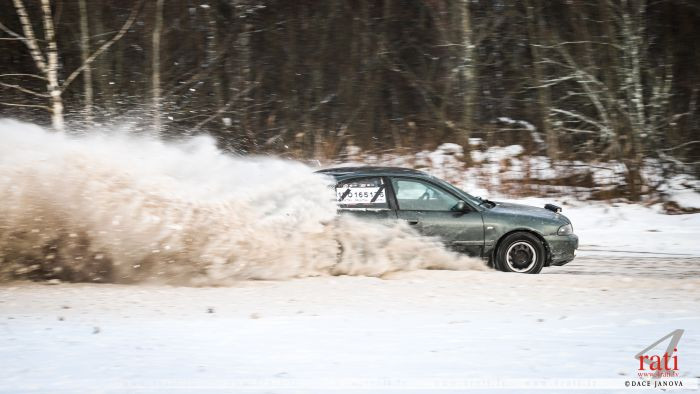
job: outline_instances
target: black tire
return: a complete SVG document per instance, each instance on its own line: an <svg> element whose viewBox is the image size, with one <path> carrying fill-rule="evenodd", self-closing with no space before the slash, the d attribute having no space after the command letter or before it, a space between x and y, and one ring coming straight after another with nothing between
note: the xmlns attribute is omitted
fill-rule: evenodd
<svg viewBox="0 0 700 394"><path fill-rule="evenodd" d="M540 273L544 265L546 257L546 250L541 240L531 233L523 232L518 232L508 235L503 239L495 253L495 266L499 271L532 274L536 274Z"/></svg>

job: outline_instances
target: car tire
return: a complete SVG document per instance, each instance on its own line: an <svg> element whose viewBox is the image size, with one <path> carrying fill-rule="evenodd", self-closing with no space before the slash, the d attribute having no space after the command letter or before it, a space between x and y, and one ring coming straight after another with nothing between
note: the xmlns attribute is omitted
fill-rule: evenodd
<svg viewBox="0 0 700 394"><path fill-rule="evenodd" d="M545 248L541 240L531 233L523 232L518 232L508 235L501 241L498 248L495 253L495 263L497 269L504 272L510 272L532 274L536 274L540 273L544 265L546 257L546 253Z"/></svg>

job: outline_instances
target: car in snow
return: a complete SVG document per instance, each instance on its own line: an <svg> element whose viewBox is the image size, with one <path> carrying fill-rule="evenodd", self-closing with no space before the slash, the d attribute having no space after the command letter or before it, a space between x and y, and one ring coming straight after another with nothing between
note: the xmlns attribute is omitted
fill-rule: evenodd
<svg viewBox="0 0 700 394"><path fill-rule="evenodd" d="M546 266L565 264L573 260L578 246L578 239L568 218L561 214L561 208L547 203L544 208L492 201L471 195L444 181L421 171L394 167L339 167L320 170L319 173L335 178L335 188L339 211L374 220L403 220L423 235L438 237L450 248L456 251L485 259L495 268L505 272L538 273Z"/></svg>

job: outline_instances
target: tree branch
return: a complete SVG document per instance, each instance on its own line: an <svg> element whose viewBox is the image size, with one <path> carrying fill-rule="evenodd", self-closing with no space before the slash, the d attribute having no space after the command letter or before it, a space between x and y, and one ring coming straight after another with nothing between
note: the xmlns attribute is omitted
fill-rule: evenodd
<svg viewBox="0 0 700 394"><path fill-rule="evenodd" d="M594 126L602 132L606 132L607 128L606 126L588 117L578 113L573 112L555 108L551 108L549 112L556 113L567 116L576 119Z"/></svg>
<svg viewBox="0 0 700 394"><path fill-rule="evenodd" d="M3 87L15 89L25 93L33 95L39 97L46 98L51 97L47 94L44 94L33 91L29 89L24 88L18 85L9 84L1 82L0 81L0 86L4 86Z"/></svg>
<svg viewBox="0 0 700 394"><path fill-rule="evenodd" d="M110 40L106 42L84 61L82 65L71 73L62 84L61 89L62 92L81 74L94 60L115 43L124 36L135 20L139 11L145 0L140 0L138 4L133 8L130 15L120 30Z"/></svg>
<svg viewBox="0 0 700 394"><path fill-rule="evenodd" d="M227 111L234 102L242 96L249 93L251 90L257 86L257 82L240 92L239 92L228 100L228 102L214 113L209 116L195 125L190 131L191 134L197 131L203 126L213 120L218 116Z"/></svg>
<svg viewBox="0 0 700 394"><path fill-rule="evenodd" d="M8 34L14 38L10 39L21 40L26 40L26 37L24 37L8 28L6 26L0 22L0 29ZM5 40L10 38L1 38L1 39Z"/></svg>
<svg viewBox="0 0 700 394"><path fill-rule="evenodd" d="M1 102L0 101L0 105L12 106L21 107L40 108L48 111L51 112L52 110L50 107L42 105L22 104L13 103Z"/></svg>
<svg viewBox="0 0 700 394"><path fill-rule="evenodd" d="M683 143L679 145L672 147L663 149L659 149L659 151L669 151L681 148L682 147L694 144L696 144L700 143L700 140L694 140L696 141L691 141Z"/></svg>
<svg viewBox="0 0 700 394"><path fill-rule="evenodd" d="M29 77L40 79L45 81L47 79L44 77L36 74L16 73L9 73L5 74L0 74L0 77L16 77L20 76Z"/></svg>

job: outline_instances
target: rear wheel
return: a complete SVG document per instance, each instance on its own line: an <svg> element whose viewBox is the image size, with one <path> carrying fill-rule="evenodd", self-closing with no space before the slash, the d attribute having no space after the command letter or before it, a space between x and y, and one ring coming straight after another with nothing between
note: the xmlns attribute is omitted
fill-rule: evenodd
<svg viewBox="0 0 700 394"><path fill-rule="evenodd" d="M536 274L541 272L545 261L545 248L541 241L534 235L526 232L516 232L505 237L496 252L496 268L505 272L510 272Z"/></svg>

